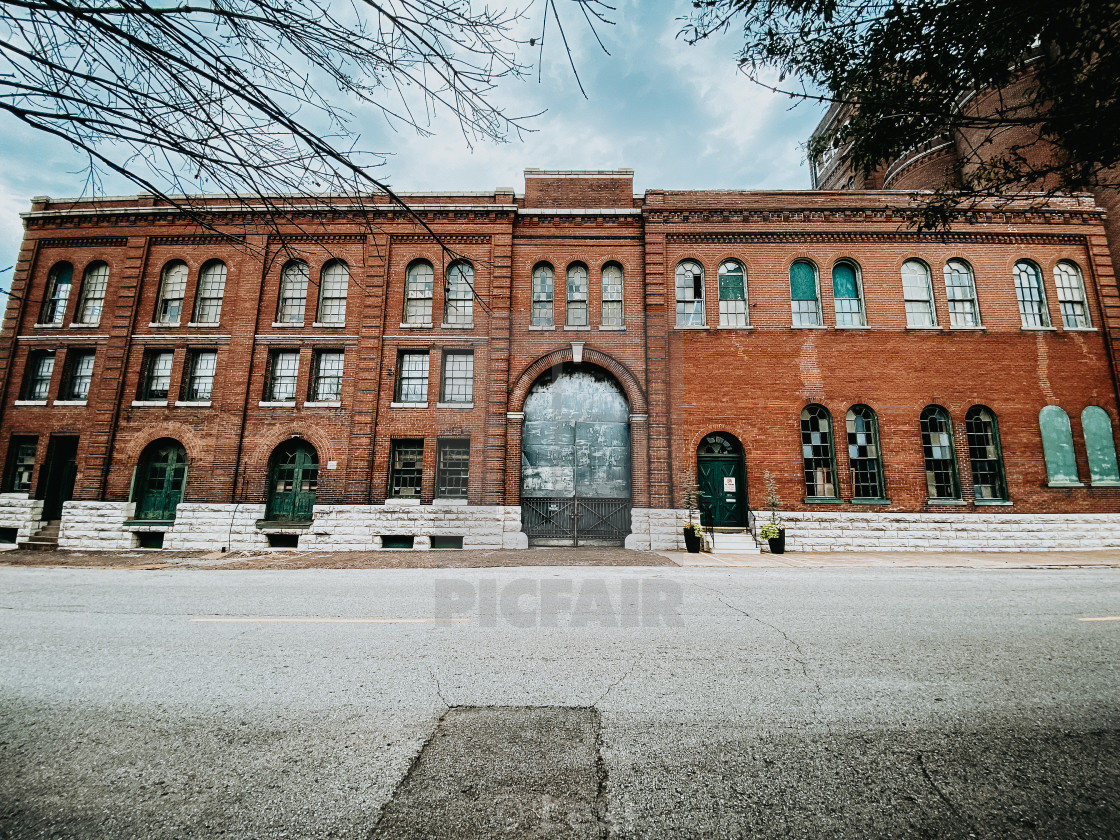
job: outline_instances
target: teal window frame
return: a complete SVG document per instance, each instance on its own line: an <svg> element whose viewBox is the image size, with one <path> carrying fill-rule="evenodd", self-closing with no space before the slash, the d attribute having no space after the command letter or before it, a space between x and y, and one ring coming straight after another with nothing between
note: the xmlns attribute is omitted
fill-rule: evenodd
<svg viewBox="0 0 1120 840"><path fill-rule="evenodd" d="M1091 405L1082 410L1081 420L1092 487L1113 487L1120 486L1120 469L1117 462L1117 456L1111 418L1101 406Z"/></svg>
<svg viewBox="0 0 1120 840"><path fill-rule="evenodd" d="M1078 487L1083 486L1079 476L1070 423L1068 415L1063 409L1055 405L1047 405L1039 411L1039 424L1049 487Z"/></svg>
<svg viewBox="0 0 1120 840"><path fill-rule="evenodd" d="M789 270L792 323L793 327L823 327L822 309L820 295L819 272L816 265L808 259L799 259L791 263Z"/></svg>

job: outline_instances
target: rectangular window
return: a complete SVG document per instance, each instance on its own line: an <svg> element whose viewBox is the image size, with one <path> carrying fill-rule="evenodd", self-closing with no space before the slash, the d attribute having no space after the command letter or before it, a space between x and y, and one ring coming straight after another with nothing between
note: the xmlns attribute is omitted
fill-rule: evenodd
<svg viewBox="0 0 1120 840"><path fill-rule="evenodd" d="M441 402L452 403L471 403L473 399L473 351L449 351L444 353L441 389Z"/></svg>
<svg viewBox="0 0 1120 840"><path fill-rule="evenodd" d="M47 325L60 325L64 322L68 299L72 285L73 267L68 263L60 263L51 270L48 280L47 293L44 299L43 306L39 323Z"/></svg>
<svg viewBox="0 0 1120 840"><path fill-rule="evenodd" d="M266 401L275 402L289 402L294 401L295 397L300 355L298 351L273 351L269 358L269 366L268 385L265 397Z"/></svg>
<svg viewBox="0 0 1120 840"><path fill-rule="evenodd" d="M474 277L474 270L470 264L459 262L451 265L448 270L445 303L445 322L449 324L469 325L473 323Z"/></svg>
<svg viewBox="0 0 1120 840"><path fill-rule="evenodd" d="M623 272L621 266L616 264L605 266L602 271L602 295L601 322L602 326L623 326Z"/></svg>
<svg viewBox="0 0 1120 840"><path fill-rule="evenodd" d="M442 498L466 498L468 489L469 458L470 440L440 440L438 446L437 457L436 496Z"/></svg>
<svg viewBox="0 0 1120 840"><path fill-rule="evenodd" d="M12 436L8 450L7 469L4 485L7 492L29 492L31 488L31 483L34 467L37 444L37 437L31 436Z"/></svg>
<svg viewBox="0 0 1120 840"><path fill-rule="evenodd" d="M341 397L341 387L343 374L344 352L335 350L322 350L315 352L311 393L311 400L321 402L332 402L339 401Z"/></svg>
<svg viewBox="0 0 1120 840"><path fill-rule="evenodd" d="M401 351L398 360L396 401L404 403L427 403L429 365L429 356L428 352Z"/></svg>
<svg viewBox="0 0 1120 840"><path fill-rule="evenodd" d="M306 262L295 260L286 264L282 272L277 313L277 322L285 324L303 324L305 316L305 305L309 276L309 268Z"/></svg>
<svg viewBox="0 0 1120 840"><path fill-rule="evenodd" d="M63 380L60 396L60 400L71 401L86 401L91 383L94 363L94 351L80 350L67 350Z"/></svg>
<svg viewBox="0 0 1120 840"><path fill-rule="evenodd" d="M183 400L191 402L207 402L211 401L214 377L216 369L216 351L210 350L192 351L188 354L187 365L187 373L183 390Z"/></svg>
<svg viewBox="0 0 1120 840"><path fill-rule="evenodd" d="M533 271L532 279L531 325L553 327L554 283L554 272L551 266L545 265L539 265Z"/></svg>
<svg viewBox="0 0 1120 840"><path fill-rule="evenodd" d="M589 326L588 310L589 284L587 268L581 265L573 265L567 269L567 289L566 322L567 326Z"/></svg>
<svg viewBox="0 0 1120 840"><path fill-rule="evenodd" d="M169 394L173 357L173 351L148 351L144 356L138 399L142 401L165 400Z"/></svg>
<svg viewBox="0 0 1120 840"><path fill-rule="evenodd" d="M718 278L719 292L719 310L720 326L737 327L747 326L746 293L744 272L743 268L738 262L728 261L720 266Z"/></svg>
<svg viewBox="0 0 1120 840"><path fill-rule="evenodd" d="M21 396L22 400L39 401L44 401L48 398L55 357L55 351L32 351L28 356L23 391Z"/></svg>
<svg viewBox="0 0 1120 840"><path fill-rule="evenodd" d="M201 324L219 324L227 272L225 264L219 261L213 261L204 266L200 272L199 285L196 295L195 309L192 321Z"/></svg>
<svg viewBox="0 0 1120 840"><path fill-rule="evenodd" d="M423 454L423 440L393 440L390 469L390 496L397 498L419 498L421 490Z"/></svg>
<svg viewBox="0 0 1120 840"><path fill-rule="evenodd" d="M316 319L317 323L341 325L345 323L347 294L349 279L349 273L347 265L339 260L326 264L322 271L319 304Z"/></svg>
<svg viewBox="0 0 1120 840"><path fill-rule="evenodd" d="M87 268L84 276L75 321L83 325L97 325L100 321L107 284L109 269L108 265L104 263L96 263Z"/></svg>

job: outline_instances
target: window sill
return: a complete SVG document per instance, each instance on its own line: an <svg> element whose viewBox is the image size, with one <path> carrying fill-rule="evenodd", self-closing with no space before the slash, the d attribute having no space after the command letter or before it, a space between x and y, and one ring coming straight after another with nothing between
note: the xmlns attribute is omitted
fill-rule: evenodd
<svg viewBox="0 0 1120 840"><path fill-rule="evenodd" d="M1098 329L1094 327L1063 327L1064 332L1098 332Z"/></svg>
<svg viewBox="0 0 1120 840"><path fill-rule="evenodd" d="M196 328L213 328L220 327L220 322L188 322L187 327Z"/></svg>
<svg viewBox="0 0 1120 840"><path fill-rule="evenodd" d="M891 504L891 500L886 498L852 498L850 503L860 505L887 505Z"/></svg>
<svg viewBox="0 0 1120 840"><path fill-rule="evenodd" d="M844 504L843 499L832 497L804 497L803 502L807 504Z"/></svg>
<svg viewBox="0 0 1120 840"><path fill-rule="evenodd" d="M1021 326L1021 331L1057 332L1057 328L1053 326Z"/></svg>
<svg viewBox="0 0 1120 840"><path fill-rule="evenodd" d="M790 326L792 330L824 330L828 328L822 324L794 324Z"/></svg>
<svg viewBox="0 0 1120 840"><path fill-rule="evenodd" d="M174 404L175 407L209 407L212 405L211 401L189 401L186 400L182 401L176 401Z"/></svg>
<svg viewBox="0 0 1120 840"><path fill-rule="evenodd" d="M44 406L48 405L48 400L20 400L18 399L14 401L14 406Z"/></svg>
<svg viewBox="0 0 1120 840"><path fill-rule="evenodd" d="M293 399L292 401L260 401L258 404L259 407L285 407L292 408L296 407L296 403Z"/></svg>
<svg viewBox="0 0 1120 840"><path fill-rule="evenodd" d="M167 407L167 399L164 400L133 400L131 404L132 407Z"/></svg>
<svg viewBox="0 0 1120 840"><path fill-rule="evenodd" d="M176 321L177 322L152 322L148 324L149 328L160 329L178 328L180 326L180 322Z"/></svg>
<svg viewBox="0 0 1120 840"><path fill-rule="evenodd" d="M429 406L427 402L397 402L395 401L390 404L390 408L417 409L425 409Z"/></svg>
<svg viewBox="0 0 1120 840"><path fill-rule="evenodd" d="M752 330L755 328L751 325L722 325L722 324L717 327L717 329L722 330Z"/></svg>
<svg viewBox="0 0 1120 840"><path fill-rule="evenodd" d="M409 323L401 322L398 328L405 329L431 329L433 325L431 322L423 323L419 323L413 322Z"/></svg>
<svg viewBox="0 0 1120 840"><path fill-rule="evenodd" d="M952 331L986 331L986 327L982 325L972 326L964 326L950 325L949 329Z"/></svg>
<svg viewBox="0 0 1120 840"><path fill-rule="evenodd" d="M626 329L625 325L601 325L596 328L601 331L623 331Z"/></svg>
<svg viewBox="0 0 1120 840"><path fill-rule="evenodd" d="M65 325L62 323L36 323L33 325L33 329L62 329Z"/></svg>
<svg viewBox="0 0 1120 840"><path fill-rule="evenodd" d="M307 408L309 407L313 408L317 407L334 408L341 407L342 404L340 400L336 400L332 401L306 401L303 403L303 407Z"/></svg>
<svg viewBox="0 0 1120 840"><path fill-rule="evenodd" d="M437 402L436 407L438 409L474 409L474 402Z"/></svg>
<svg viewBox="0 0 1120 840"><path fill-rule="evenodd" d="M566 325L563 327L564 331L591 331L591 325Z"/></svg>
<svg viewBox="0 0 1120 840"><path fill-rule="evenodd" d="M555 325L536 325L530 324L528 328L531 331L555 331Z"/></svg>
<svg viewBox="0 0 1120 840"><path fill-rule="evenodd" d="M85 323L73 322L68 325L71 328L95 328L99 326L99 321L95 322Z"/></svg>
<svg viewBox="0 0 1120 840"><path fill-rule="evenodd" d="M1051 488L1079 488L1084 486L1082 482L1050 482L1046 485Z"/></svg>
<svg viewBox="0 0 1120 840"><path fill-rule="evenodd" d="M1090 482L1090 487L1096 488L1099 487L1107 488L1112 487L1120 487L1120 481L1108 480L1098 480Z"/></svg>
<svg viewBox="0 0 1120 840"><path fill-rule="evenodd" d="M973 503L976 507L999 506L1013 506L1013 502L1009 500L987 499L975 499Z"/></svg>
<svg viewBox="0 0 1120 840"><path fill-rule="evenodd" d="M964 506L966 503L961 499L931 499L926 502L926 506Z"/></svg>
<svg viewBox="0 0 1120 840"><path fill-rule="evenodd" d="M465 506L469 503L467 497L438 497L433 500L432 505L433 507L454 506Z"/></svg>
<svg viewBox="0 0 1120 840"><path fill-rule="evenodd" d="M302 320L299 322L272 322L271 326L274 328L285 329L299 329L304 327L304 323Z"/></svg>
<svg viewBox="0 0 1120 840"><path fill-rule="evenodd" d="M474 328L473 322L469 323L452 323L444 322L439 326L443 329L453 329L470 330Z"/></svg>
<svg viewBox="0 0 1120 840"><path fill-rule="evenodd" d="M87 406L87 400L83 399L81 400L55 400L53 403L54 406Z"/></svg>
<svg viewBox="0 0 1120 840"><path fill-rule="evenodd" d="M387 506L417 506L421 504L420 498L418 497L390 497L386 498L384 504Z"/></svg>
<svg viewBox="0 0 1120 840"><path fill-rule="evenodd" d="M674 330L709 330L709 326L705 324L693 325L684 325L678 324L674 326Z"/></svg>
<svg viewBox="0 0 1120 840"><path fill-rule="evenodd" d="M838 331L870 331L871 327L867 325L837 325L833 328Z"/></svg>
<svg viewBox="0 0 1120 840"><path fill-rule="evenodd" d="M905 329L908 331L941 331L942 329L940 325L935 324L933 325L907 325Z"/></svg>
<svg viewBox="0 0 1120 840"><path fill-rule="evenodd" d="M312 328L327 328L340 329L346 326L345 322L312 322Z"/></svg>

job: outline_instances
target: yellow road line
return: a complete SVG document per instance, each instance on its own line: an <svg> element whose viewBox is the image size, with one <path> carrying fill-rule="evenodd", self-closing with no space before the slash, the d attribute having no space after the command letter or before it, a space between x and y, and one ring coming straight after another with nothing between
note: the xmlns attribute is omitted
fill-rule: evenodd
<svg viewBox="0 0 1120 840"><path fill-rule="evenodd" d="M1108 621L1120 621L1120 616L1113 616L1109 617L1090 617L1077 619L1083 622Z"/></svg>
<svg viewBox="0 0 1120 840"><path fill-rule="evenodd" d="M411 624L456 623L469 622L470 618L452 618L448 619L426 618L326 618L304 617L201 617L188 619L192 622L209 623L316 623L339 624Z"/></svg>

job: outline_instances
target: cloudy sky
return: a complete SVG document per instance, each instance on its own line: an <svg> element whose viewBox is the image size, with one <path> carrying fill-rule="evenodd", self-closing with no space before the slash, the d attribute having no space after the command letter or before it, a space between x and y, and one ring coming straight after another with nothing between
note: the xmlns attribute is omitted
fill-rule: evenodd
<svg viewBox="0 0 1120 840"><path fill-rule="evenodd" d="M804 142L822 114L822 108L771 94L736 72L734 33L691 47L677 37L689 0L617 0L613 26L599 26L599 32L611 55L604 54L586 29L570 19L568 32L587 98L583 97L556 39L548 38L540 81L510 81L495 93L511 114L546 112L529 123L535 131L506 143L468 144L449 119L436 119L433 137L419 138L414 132L396 131L373 113L356 112L361 147L392 153L377 174L399 191L523 189L522 171L528 167L547 169L635 169L635 189L808 189L810 172L804 161ZM3 162L0 172L0 270L14 263L23 229L19 217L33 195L72 196L86 192L82 158L65 144L0 120ZM138 190L127 182L107 180L102 187L106 194L133 194ZM0 274L0 287L7 288L11 271Z"/></svg>

